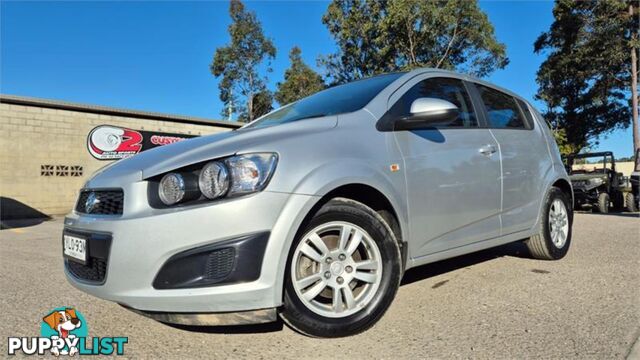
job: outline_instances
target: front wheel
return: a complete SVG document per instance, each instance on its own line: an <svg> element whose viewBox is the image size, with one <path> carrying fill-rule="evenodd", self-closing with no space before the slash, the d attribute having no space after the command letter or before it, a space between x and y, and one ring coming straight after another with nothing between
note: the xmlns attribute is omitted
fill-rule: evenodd
<svg viewBox="0 0 640 360"><path fill-rule="evenodd" d="M348 199L336 198L324 205L314 216L293 245L289 256L285 278L284 306L281 315L289 325L303 334L319 337L337 337L353 335L368 329L380 319L391 303L399 286L401 275L401 258L398 243L390 227L379 214L361 203Z"/></svg>
<svg viewBox="0 0 640 360"><path fill-rule="evenodd" d="M626 200L625 198L627 211L632 212L637 212L638 210L638 208L636 202L635 197L633 193L630 192L626 194Z"/></svg>
<svg viewBox="0 0 640 360"><path fill-rule="evenodd" d="M563 258L568 251L571 242L573 213L570 198L560 189L556 187L552 187L549 191L545 199L541 221L540 232L531 237L525 242L531 254L534 258L548 260L555 260Z"/></svg>
<svg viewBox="0 0 640 360"><path fill-rule="evenodd" d="M598 196L598 211L601 213L607 213L609 212L610 198L609 194L607 193L600 193Z"/></svg>

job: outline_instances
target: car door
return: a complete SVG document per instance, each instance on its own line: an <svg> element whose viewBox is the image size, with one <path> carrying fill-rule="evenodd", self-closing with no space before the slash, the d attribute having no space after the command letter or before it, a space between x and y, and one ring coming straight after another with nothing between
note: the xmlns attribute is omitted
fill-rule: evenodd
<svg viewBox="0 0 640 360"><path fill-rule="evenodd" d="M506 93L491 87L479 84L469 85L474 86L483 104L488 126L499 144L502 163L502 183L503 191L501 209L502 236L529 229L535 223L544 190L542 180L549 163L548 154L541 127L536 125L532 115L526 103Z"/></svg>
<svg viewBox="0 0 640 360"><path fill-rule="evenodd" d="M497 143L487 128L481 128L471 100L462 80L448 77L413 78L389 98L388 110L382 120L396 119L408 115L413 101L422 97L443 99L455 104L459 110L459 116L454 122L411 131L394 131L394 136L403 157L403 167L406 178L410 238L409 249L413 258L434 253L499 236L500 230L499 216L500 202L500 164Z"/></svg>

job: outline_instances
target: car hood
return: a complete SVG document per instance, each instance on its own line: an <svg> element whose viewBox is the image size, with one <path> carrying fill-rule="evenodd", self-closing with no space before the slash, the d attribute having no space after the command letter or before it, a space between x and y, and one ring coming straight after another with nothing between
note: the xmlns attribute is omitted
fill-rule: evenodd
<svg viewBox="0 0 640 360"><path fill-rule="evenodd" d="M112 186L124 180L129 181L138 181L189 165L214 159L233 155L237 153L263 151L276 151L275 146L279 140L311 132L327 130L337 125L337 116L309 119L278 125L260 128L250 128L227 131L181 141L142 152L134 156L120 160L98 171L85 187L99 187Z"/></svg>

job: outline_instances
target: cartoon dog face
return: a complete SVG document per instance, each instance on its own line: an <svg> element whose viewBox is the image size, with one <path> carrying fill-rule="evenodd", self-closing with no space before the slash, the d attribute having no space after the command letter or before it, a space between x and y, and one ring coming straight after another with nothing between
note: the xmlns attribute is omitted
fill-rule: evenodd
<svg viewBox="0 0 640 360"><path fill-rule="evenodd" d="M53 329L58 332L59 336L62 338L68 337L70 331L81 327L82 323L76 314L75 309L71 308L66 308L63 310L53 312L43 318L43 321L49 325Z"/></svg>

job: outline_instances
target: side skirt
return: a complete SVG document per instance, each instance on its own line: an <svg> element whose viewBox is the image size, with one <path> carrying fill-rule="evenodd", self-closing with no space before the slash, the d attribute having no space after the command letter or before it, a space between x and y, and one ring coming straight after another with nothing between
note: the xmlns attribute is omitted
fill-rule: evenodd
<svg viewBox="0 0 640 360"><path fill-rule="evenodd" d="M479 251L513 242L525 239L531 236L532 230L528 228L528 230L518 232L491 239L481 241L470 244L447 250L415 258L411 258L407 263L407 269L447 259Z"/></svg>

